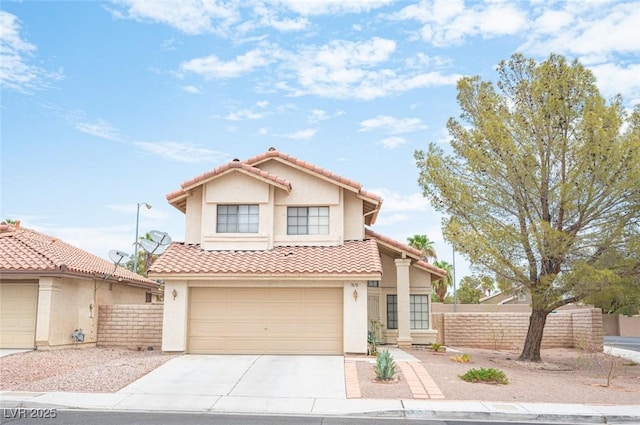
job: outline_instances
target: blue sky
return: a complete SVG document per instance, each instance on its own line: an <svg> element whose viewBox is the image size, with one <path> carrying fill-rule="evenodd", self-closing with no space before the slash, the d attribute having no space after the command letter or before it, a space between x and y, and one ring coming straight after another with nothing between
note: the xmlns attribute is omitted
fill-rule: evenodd
<svg viewBox="0 0 640 425"><path fill-rule="evenodd" d="M154 208L140 211L140 233L153 229L168 231L175 241L184 239L184 216L167 203L164 195L180 187L180 183L234 158L245 159L273 147L357 181L384 198L383 209L373 230L401 241L414 234L425 233L434 241L440 258L451 263L451 248L443 241L440 226L441 218L421 195L413 153L433 141L447 149L446 119L459 116L454 83L465 74L494 80L496 63L516 52L541 60L553 52L576 58L593 71L604 96L623 95L627 107L640 102L640 2L606 1L495 1L290 0L268 1L159 1L119 0L111 2L2 1L0 13L1 153L1 218L20 219L23 225L57 237L104 258L111 248L131 252L135 236L136 203L147 202ZM457 280L470 273L468 263L456 255Z"/></svg>

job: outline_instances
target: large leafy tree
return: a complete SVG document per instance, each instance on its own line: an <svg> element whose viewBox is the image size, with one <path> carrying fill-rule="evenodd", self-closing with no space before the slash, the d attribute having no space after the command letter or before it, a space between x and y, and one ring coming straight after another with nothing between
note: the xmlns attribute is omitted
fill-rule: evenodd
<svg viewBox="0 0 640 425"><path fill-rule="evenodd" d="M423 260L427 261L431 258L436 259L437 257L436 251L434 246L434 242L426 235L417 234L407 238L408 244L412 247L417 249L421 251Z"/></svg>
<svg viewBox="0 0 640 425"><path fill-rule="evenodd" d="M619 97L608 102L601 96L591 72L576 61L569 63L562 56L552 55L540 64L519 54L499 64L497 86L478 77L465 77L458 82L458 102L462 112L460 121L452 118L447 123L453 155L447 155L433 142L426 151L416 151L415 156L420 172L419 183L436 208L445 214L443 229L445 237L474 264L493 272L500 283L509 282L516 288L529 290L532 298L532 313L520 360L541 361L540 348L547 315L554 309L583 299L606 288L612 283L637 275L640 269L638 256L629 255L623 265L612 269L603 258L614 250L630 246L640 219L640 107L627 114Z"/></svg>

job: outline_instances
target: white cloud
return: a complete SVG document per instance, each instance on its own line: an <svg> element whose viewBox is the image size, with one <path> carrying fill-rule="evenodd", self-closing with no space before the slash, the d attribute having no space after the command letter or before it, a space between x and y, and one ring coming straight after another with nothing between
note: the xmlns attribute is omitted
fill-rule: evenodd
<svg viewBox="0 0 640 425"><path fill-rule="evenodd" d="M173 142L169 141L159 142L152 142L138 141L134 143L141 150L173 160L181 162L190 163L211 162L218 163L226 161L230 157L226 153L201 147L188 143Z"/></svg>
<svg viewBox="0 0 640 425"><path fill-rule="evenodd" d="M188 61L184 62L180 65L180 72L183 73L189 72L198 74L207 79L221 79L234 78L253 71L257 68L265 66L273 62L273 59L262 49L255 49L236 57L229 61L224 61L213 55L205 57L192 59Z"/></svg>
<svg viewBox="0 0 640 425"><path fill-rule="evenodd" d="M274 2L285 6L290 10L305 16L314 15L321 15L332 14L357 13L366 12L392 3L394 0L302 0L281 0Z"/></svg>
<svg viewBox="0 0 640 425"><path fill-rule="evenodd" d="M534 30L527 34L527 40L518 50L545 56L550 52L580 56L589 56L598 55L605 56L615 53L640 53L640 8L637 2L623 3L613 2L613 3L593 5L576 3L567 3L564 10L554 12L551 16L556 18L556 21L548 22L549 11L537 19L543 19L544 25L534 25ZM554 27L561 25L562 31L552 31Z"/></svg>
<svg viewBox="0 0 640 425"><path fill-rule="evenodd" d="M237 111L229 113L224 119L232 121L253 120L257 120L263 118L265 114L253 111L249 109L242 109Z"/></svg>
<svg viewBox="0 0 640 425"><path fill-rule="evenodd" d="M466 6L462 0L439 0L433 1L423 0L418 4L413 4L404 8L397 13L391 15L391 19L402 20L415 20L424 24L420 31L420 35L423 40L436 46L444 46L462 43L466 37L477 36L488 38L506 35L515 34L527 28L529 25L526 13L508 2L499 2L475 3L471 6Z"/></svg>
<svg viewBox="0 0 640 425"><path fill-rule="evenodd" d="M623 94L624 100L632 104L640 104L640 64L631 64L627 67L611 63L604 63L606 64L593 65L589 67L597 79L597 85L605 96L609 98L617 94Z"/></svg>
<svg viewBox="0 0 640 425"><path fill-rule="evenodd" d="M301 130L296 132L285 134L284 133L283 137L296 140L309 140L313 138L317 132L319 130L315 129L304 129L306 130Z"/></svg>
<svg viewBox="0 0 640 425"><path fill-rule="evenodd" d="M457 75L443 75L438 72L421 73L400 68L381 68L382 64L389 61L396 48L396 42L389 40L376 37L369 40L356 42L340 40L335 40L322 46L306 46L294 54L283 54L287 60L281 67L289 72L289 81L280 81L275 84L275 88L288 92L293 96L310 95L329 98L369 100L428 86L454 84L461 77Z"/></svg>
<svg viewBox="0 0 640 425"><path fill-rule="evenodd" d="M546 10L537 18L535 20L533 24L533 30L538 33L543 34L554 34L567 27L574 19L573 14L563 10Z"/></svg>
<svg viewBox="0 0 640 425"><path fill-rule="evenodd" d="M52 72L38 66L30 64L29 61L37 49L35 45L24 40L20 34L21 26L19 19L14 15L5 11L0 10L0 86L7 87L22 92L26 92L32 89L44 88L48 86L51 80L58 80L62 78L62 72Z"/></svg>
<svg viewBox="0 0 640 425"><path fill-rule="evenodd" d="M259 128L256 134L257 135L264 136L269 134L269 129L265 127L260 127L262 128Z"/></svg>
<svg viewBox="0 0 640 425"><path fill-rule="evenodd" d="M376 220L376 226L383 226L381 227L387 226L401 222L409 220L410 216L406 214L402 213L393 213L393 214L385 212L383 208Z"/></svg>
<svg viewBox="0 0 640 425"><path fill-rule="evenodd" d="M402 137L398 137L394 136L394 137L385 138L378 143L382 144L386 149L394 149L402 145L407 143L406 139Z"/></svg>
<svg viewBox="0 0 640 425"><path fill-rule="evenodd" d="M80 121L75 122L75 128L80 131L97 137L109 140L118 141L123 140L118 130L109 123L101 119L94 122Z"/></svg>
<svg viewBox="0 0 640 425"><path fill-rule="evenodd" d="M404 118L402 119L384 115L379 115L377 117L361 121L360 124L360 132L366 131L381 130L391 134L399 134L418 131L419 130L426 129L427 127L419 118Z"/></svg>
<svg viewBox="0 0 640 425"><path fill-rule="evenodd" d="M131 19L142 22L150 21L169 25L187 34L216 33L220 35L225 35L230 31L230 27L241 19L236 2L226 2L191 0L183 0L179 2L169 2L165 0L116 0L114 8L107 8L115 17Z"/></svg>
<svg viewBox="0 0 640 425"><path fill-rule="evenodd" d="M198 94L202 93L201 90L196 87L191 85L186 85L188 86L183 86L182 88L185 92L193 94Z"/></svg>
<svg viewBox="0 0 640 425"><path fill-rule="evenodd" d="M416 192L404 195L390 189L382 188L377 189L369 189L369 191L379 195L383 198L383 206L380 212L394 212L392 213L411 211L428 211L430 208L430 202L420 193Z"/></svg>
<svg viewBox="0 0 640 425"><path fill-rule="evenodd" d="M318 109L314 109L309 112L308 121L313 123L327 120L336 117L340 116L345 114L345 112L341 110L336 111L332 115L323 110Z"/></svg>
<svg viewBox="0 0 640 425"><path fill-rule="evenodd" d="M256 104L259 108L266 108L269 104L269 102L265 100L261 100L263 101L257 101Z"/></svg>

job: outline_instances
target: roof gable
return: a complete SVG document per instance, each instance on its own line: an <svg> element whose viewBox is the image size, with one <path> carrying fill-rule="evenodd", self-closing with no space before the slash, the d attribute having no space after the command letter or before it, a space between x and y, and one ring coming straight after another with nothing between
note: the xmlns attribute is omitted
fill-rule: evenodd
<svg viewBox="0 0 640 425"><path fill-rule="evenodd" d="M382 203L382 198L374 193L364 190L361 184L333 173L327 170L279 151L271 147L267 152L255 156L243 161L235 160L186 181L181 184L181 189L170 193L166 196L169 203L186 214L186 199L189 190L202 185L211 180L232 171L243 172L265 181L289 192L292 188L291 183L286 180L268 172L260 169L259 165L272 160L278 161L285 164L351 191L363 200L363 213L365 217L365 224L370 225L374 224Z"/></svg>
<svg viewBox="0 0 640 425"><path fill-rule="evenodd" d="M386 248L386 250L394 252L398 254L412 258L417 261L412 264L441 278L447 276L447 271L439 268L421 259L421 251L408 245L399 242L391 238L375 232L369 229L365 229L365 237L373 239L382 247Z"/></svg>
<svg viewBox="0 0 640 425"><path fill-rule="evenodd" d="M5 273L34 274L69 274L82 275L93 278L108 276L130 286L139 286L157 289L159 284L119 266L114 268L114 264L95 255L67 243L57 238L40 233L34 230L17 226L2 224L0 228L0 272Z"/></svg>

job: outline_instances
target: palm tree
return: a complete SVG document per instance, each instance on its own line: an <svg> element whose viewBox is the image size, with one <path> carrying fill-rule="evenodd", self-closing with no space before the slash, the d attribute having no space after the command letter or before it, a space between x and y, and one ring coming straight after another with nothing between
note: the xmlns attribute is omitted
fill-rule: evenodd
<svg viewBox="0 0 640 425"><path fill-rule="evenodd" d="M444 260L440 261L436 260L434 263L435 266L444 270L448 273L445 277L435 281L432 281L432 286L433 290L438 296L440 301L443 302L446 295L449 287L453 286L453 280L452 276L453 266Z"/></svg>
<svg viewBox="0 0 640 425"><path fill-rule="evenodd" d="M428 262L429 258L437 259L437 257L433 241L431 241L427 235L416 234L412 237L408 237L407 239L409 246L410 246L421 251L421 259Z"/></svg>

